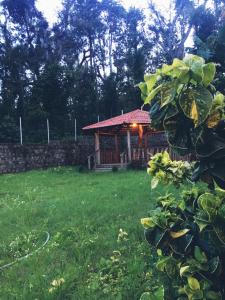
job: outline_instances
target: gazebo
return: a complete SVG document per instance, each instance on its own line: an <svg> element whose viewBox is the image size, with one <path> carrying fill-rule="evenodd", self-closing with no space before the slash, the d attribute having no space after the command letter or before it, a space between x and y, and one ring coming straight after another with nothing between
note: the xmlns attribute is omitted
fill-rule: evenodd
<svg viewBox="0 0 225 300"><path fill-rule="evenodd" d="M148 146L148 136L155 133L151 126L151 122L149 114L147 111L136 109L136 110L102 121L87 126L82 129L86 132L92 132L95 136L95 153L88 157L88 165L89 169L112 169L114 165L119 168L126 168L128 164L132 162L144 166L149 159L150 155L164 149L153 149Z"/></svg>

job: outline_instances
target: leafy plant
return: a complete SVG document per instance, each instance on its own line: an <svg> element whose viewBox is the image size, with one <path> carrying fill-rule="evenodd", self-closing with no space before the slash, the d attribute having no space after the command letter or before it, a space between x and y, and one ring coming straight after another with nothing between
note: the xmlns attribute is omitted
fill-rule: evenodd
<svg viewBox="0 0 225 300"><path fill-rule="evenodd" d="M189 162L177 161L172 161L169 156L168 152L164 151L166 152L160 153L158 153L152 157L148 164L149 167L148 170L149 175L153 176L152 182L151 183L151 187L154 188L157 186L160 180L167 184L171 182L177 186L178 186L183 182L187 180L191 177L191 172L193 168L192 164L188 163Z"/></svg>
<svg viewBox="0 0 225 300"><path fill-rule="evenodd" d="M225 206L225 192L219 195L211 192L205 186L201 188L196 186L191 189L183 189L181 196L177 199L171 194L164 197L159 197L157 208L149 213L150 217L140 220L145 228L145 236L148 242L157 249L158 257L158 261L155 267L160 271L165 272L172 280L175 276L179 281L179 285L177 289L176 299L221 299L224 292L224 277L225 233L225 219L222 213ZM214 298L210 295L214 295Z"/></svg>
<svg viewBox="0 0 225 300"><path fill-rule="evenodd" d="M167 152L156 154L149 163L148 173L152 176L152 188L156 187L160 182L168 184L173 183L180 191L179 197L172 194L167 194L157 199L157 207L149 213L149 217L143 218L141 222L145 229L145 237L149 244L157 249L158 259L155 267L160 271L166 273L173 283L174 293L173 298L169 298L163 291L163 287L156 287L156 291L144 293L140 299L158 300L167 299L187 300L202 299L225 299L224 269L225 265L225 219L224 215L225 203L225 191L220 187L225 188L225 141L224 116L225 98L221 93L217 92L212 84L215 74L215 63L206 64L201 57L190 55L181 60L175 59L172 65L165 65L154 74L145 76L145 82L140 84L142 96L146 103L150 103L150 113L153 125L156 129L165 130L171 149L182 155L191 154L198 160L194 165L189 163L172 161ZM198 184L194 182L201 179L208 184Z"/></svg>
<svg viewBox="0 0 225 300"><path fill-rule="evenodd" d="M224 95L217 91L212 83L214 79L216 71L216 67L214 63L205 64L204 59L198 56L192 55L187 55L183 60L175 59L171 65L164 65L153 74L145 75L145 81L139 84L144 102L150 104L150 113L153 127L160 130L164 130L172 150L182 155L191 154L196 158L198 162L195 167L195 171L193 174L193 180L197 180L207 174L209 181L215 180L218 185L225 189L225 126L224 115L225 99Z"/></svg>

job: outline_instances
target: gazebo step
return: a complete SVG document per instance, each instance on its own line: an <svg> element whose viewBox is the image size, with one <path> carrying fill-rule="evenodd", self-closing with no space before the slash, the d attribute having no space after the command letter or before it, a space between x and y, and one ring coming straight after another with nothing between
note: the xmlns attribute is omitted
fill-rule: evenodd
<svg viewBox="0 0 225 300"><path fill-rule="evenodd" d="M97 166L96 164L95 170L98 171L112 171L113 167L116 167L121 170L122 169L126 169L127 165L128 164L98 164Z"/></svg>

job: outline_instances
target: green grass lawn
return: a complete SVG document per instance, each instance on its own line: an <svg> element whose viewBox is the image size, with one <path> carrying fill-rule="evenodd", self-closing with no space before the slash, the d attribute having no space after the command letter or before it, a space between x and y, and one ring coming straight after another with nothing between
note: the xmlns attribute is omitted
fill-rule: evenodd
<svg viewBox="0 0 225 300"><path fill-rule="evenodd" d="M32 251L42 244L46 237L45 231L50 232L50 240L44 248L32 256L6 269L0 271L0 299L23 299L27 300L60 299L92 300L97 299L139 299L141 293L145 291L152 279L152 275L149 271L153 266L153 257L144 239L143 229L140 223L140 218L145 216L154 203L155 194L150 189L150 179L146 172L136 171L101 173L78 173L74 168L58 168L45 171L34 171L21 174L6 175L0 176L0 266L11 261L15 258ZM118 239L119 229L123 230Z"/></svg>

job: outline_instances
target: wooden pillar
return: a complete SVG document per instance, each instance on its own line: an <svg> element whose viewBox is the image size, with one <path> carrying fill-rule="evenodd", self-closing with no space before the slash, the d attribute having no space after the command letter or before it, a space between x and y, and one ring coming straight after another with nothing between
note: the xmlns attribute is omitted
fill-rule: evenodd
<svg viewBox="0 0 225 300"><path fill-rule="evenodd" d="M95 144L96 160L96 164L100 164L100 138L99 133L95 133Z"/></svg>
<svg viewBox="0 0 225 300"><path fill-rule="evenodd" d="M128 157L128 162L131 162L132 159L131 154L131 136L129 128L127 131L127 143Z"/></svg>
<svg viewBox="0 0 225 300"><path fill-rule="evenodd" d="M148 132L146 132L144 136L145 150L145 158L148 159Z"/></svg>
<svg viewBox="0 0 225 300"><path fill-rule="evenodd" d="M116 158L119 162L119 151L118 140L118 136L116 133L115 138L115 148L116 154Z"/></svg>

